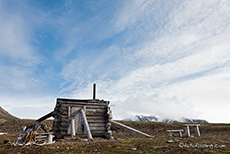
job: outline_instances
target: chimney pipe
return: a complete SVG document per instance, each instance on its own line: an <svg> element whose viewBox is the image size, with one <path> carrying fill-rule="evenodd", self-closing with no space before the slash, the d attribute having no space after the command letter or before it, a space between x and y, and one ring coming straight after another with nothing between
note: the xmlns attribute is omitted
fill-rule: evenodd
<svg viewBox="0 0 230 154"><path fill-rule="evenodd" d="M96 99L96 84L94 82L93 87L93 99Z"/></svg>

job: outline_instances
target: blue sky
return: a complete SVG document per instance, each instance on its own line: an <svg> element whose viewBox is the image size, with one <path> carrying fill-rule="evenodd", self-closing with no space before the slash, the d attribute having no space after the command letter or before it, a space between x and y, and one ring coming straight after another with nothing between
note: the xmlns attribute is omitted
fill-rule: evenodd
<svg viewBox="0 0 230 154"><path fill-rule="evenodd" d="M56 98L64 97L71 98L92 98L92 84L97 83L97 98L111 101L114 119L123 119L137 115L154 115L160 118L173 118L178 119L182 117L206 119L211 122L229 122L230 94L230 16L230 2L226 0L196 0L192 1L180 0L171 1L165 0L157 0L149 1L141 0L91 1L69 0L62 1L50 0L26 0L16 1L0 0L0 92L1 106L12 114L21 118L38 118L54 109Z"/></svg>

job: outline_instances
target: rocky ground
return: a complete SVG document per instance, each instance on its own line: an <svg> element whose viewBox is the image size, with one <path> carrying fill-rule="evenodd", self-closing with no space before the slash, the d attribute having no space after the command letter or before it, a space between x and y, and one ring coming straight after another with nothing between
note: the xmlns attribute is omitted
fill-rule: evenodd
<svg viewBox="0 0 230 154"><path fill-rule="evenodd" d="M166 130L184 129L183 123L148 122L120 121L119 122L141 131L156 137L150 138L134 132L116 124L112 124L111 129L113 133L114 140L109 140L102 138L94 138L94 142L89 142L84 138L68 138L55 140L54 144L42 146L23 146L21 147L12 145L17 139L20 134L22 125L29 127L34 125L35 120L21 119L14 117L0 107L0 154L41 154L60 153L60 154L75 153L113 153L176 153L230 153L230 124L213 124L205 123L200 125L201 137L195 137L194 129L191 129L191 133L192 137L181 137L175 132L172 137L168 137ZM42 133L52 130L52 119L41 122L39 132Z"/></svg>
<svg viewBox="0 0 230 154"><path fill-rule="evenodd" d="M199 137L192 137L188 138L184 137L180 138L176 133L170 138L166 132L166 130L175 129L184 129L183 123L174 123L152 122L135 122L119 121L122 123L129 126L149 134L155 136L154 138L149 138L137 133L131 131L123 127L113 124L111 128L113 132L114 140L109 140L101 138L94 138L94 142L87 142L87 140L83 138L74 138L62 139L56 140L56 143L50 145L42 146L33 146L15 147L10 144L13 142L15 142L21 131L21 126L29 126L34 124L34 120L28 120L12 119L4 122L0 124L0 132L8 133L0 136L0 153L3 154L13 153L17 154L28 153L62 153L60 154L69 153L137 153L230 153L230 124L201 124L200 128L201 136ZM47 131L52 128L52 120L48 121L44 121L42 124ZM195 135L194 129L191 129L191 134ZM45 131L44 129L39 131Z"/></svg>

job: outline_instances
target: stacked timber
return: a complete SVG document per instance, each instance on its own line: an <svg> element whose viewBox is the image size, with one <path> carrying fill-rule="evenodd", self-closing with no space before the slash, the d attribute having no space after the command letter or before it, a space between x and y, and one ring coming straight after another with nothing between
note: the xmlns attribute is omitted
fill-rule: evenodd
<svg viewBox="0 0 230 154"><path fill-rule="evenodd" d="M112 137L112 133L110 129L111 125L112 113L109 107L109 101L100 100L96 99L88 100L68 99L58 98L56 104L56 106L53 113L54 117L53 128L53 132L57 139L58 138L63 138L66 136L70 136L87 137L87 131L91 131L92 137L105 137L109 139ZM88 125L88 127L85 126Z"/></svg>

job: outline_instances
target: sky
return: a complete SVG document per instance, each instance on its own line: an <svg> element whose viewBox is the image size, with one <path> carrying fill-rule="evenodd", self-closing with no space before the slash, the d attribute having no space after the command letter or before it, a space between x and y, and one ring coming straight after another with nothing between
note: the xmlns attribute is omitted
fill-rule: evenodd
<svg viewBox="0 0 230 154"><path fill-rule="evenodd" d="M113 118L118 120L132 117L138 115L154 116L161 118L179 119L183 117L198 119L204 119L209 122L224 123L230 123L230 43L230 1L226 0L116 0L109 1L105 0L92 1L70 0L22 0L18 1L0 0L0 106L18 118L37 119L54 110L57 98L91 99L93 82L97 84L97 98L109 101L113 114Z"/></svg>

